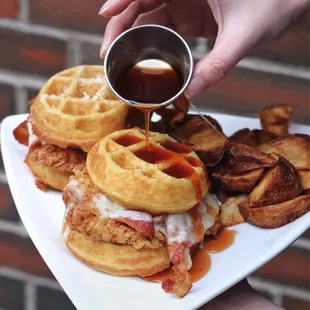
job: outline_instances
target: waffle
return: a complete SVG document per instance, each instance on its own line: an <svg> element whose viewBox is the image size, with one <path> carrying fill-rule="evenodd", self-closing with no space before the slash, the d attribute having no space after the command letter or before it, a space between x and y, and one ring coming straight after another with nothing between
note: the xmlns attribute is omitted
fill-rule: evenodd
<svg viewBox="0 0 310 310"><path fill-rule="evenodd" d="M188 146L178 143L172 138L167 135L150 132L150 145L146 152L145 131L138 128L116 131L105 137L90 150L86 162L88 172L94 185L99 191L126 208L134 210L142 210L152 214L169 213L180 213L190 209L202 200L209 187L209 183L204 165L197 156Z"/></svg>
<svg viewBox="0 0 310 310"><path fill-rule="evenodd" d="M50 144L54 144L61 147L67 147L80 148L86 152L102 137L114 131L124 128L128 108L126 104L118 100L109 88L104 78L104 69L100 66L79 66L61 72L51 77L48 81L42 88L30 108L31 121L34 133L40 140Z"/></svg>
<svg viewBox="0 0 310 310"><path fill-rule="evenodd" d="M100 241L96 241L85 235L75 230L70 230L70 229L65 221L63 229L64 241L72 253L79 259L91 267L101 271L120 276L131 276L136 275L144 277L154 274L163 270L170 266L170 261L167 248L165 247L161 247L157 249L142 249L138 250L129 245L122 245Z"/></svg>

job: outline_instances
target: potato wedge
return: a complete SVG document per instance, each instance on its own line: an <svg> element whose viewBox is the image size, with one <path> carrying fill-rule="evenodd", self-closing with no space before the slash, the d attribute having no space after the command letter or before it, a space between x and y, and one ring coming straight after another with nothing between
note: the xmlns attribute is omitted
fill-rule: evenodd
<svg viewBox="0 0 310 310"><path fill-rule="evenodd" d="M221 211L220 216L222 224L222 225L227 227L230 226L236 225L242 223L246 222L245 221L242 215L240 214L238 205L243 202L247 202L247 195L239 195L228 199L226 202L221 205Z"/></svg>
<svg viewBox="0 0 310 310"><path fill-rule="evenodd" d="M247 127L236 132L231 136L230 135L229 139L231 143L236 143L243 144L254 147L262 143L266 143L271 141L278 137L279 136L275 134L264 130L255 129L253 130L248 129Z"/></svg>
<svg viewBox="0 0 310 310"><path fill-rule="evenodd" d="M240 213L244 218L249 223L259 227L266 228L275 228L280 227L289 223L300 217L306 213L310 211L310 195L304 195L282 203L258 208L250 208L248 204L245 202L239 204L239 209Z"/></svg>
<svg viewBox="0 0 310 310"><path fill-rule="evenodd" d="M301 193L302 189L300 177L297 171L293 165L288 162L285 158L279 156L279 160L275 166L269 169L263 177L250 193L249 198L249 205L251 208L255 208L281 203L285 201L290 200L295 198Z"/></svg>
<svg viewBox="0 0 310 310"><path fill-rule="evenodd" d="M301 182L303 190L307 190L310 189L310 170L298 170L299 176L300 174Z"/></svg>
<svg viewBox="0 0 310 310"><path fill-rule="evenodd" d="M263 129L268 131L277 135L284 136L289 134L288 131L289 124L292 110L292 106L288 104L281 104L277 105L271 106L265 108L260 111L260 119L261 125Z"/></svg>
<svg viewBox="0 0 310 310"><path fill-rule="evenodd" d="M295 166L296 169L301 170L305 169L310 170L310 135L293 134L285 137L280 137L268 143L260 144L258 147L259 150L267 154L276 153L286 158L291 164Z"/></svg>
<svg viewBox="0 0 310 310"><path fill-rule="evenodd" d="M247 171L254 170L252 169L271 167L275 165L276 163L275 159L267 155L252 147L242 144L238 144L234 143L230 145L230 146L227 152L228 158L226 165L227 170L231 173L241 173Z"/></svg>
<svg viewBox="0 0 310 310"><path fill-rule="evenodd" d="M206 122L201 116L197 115L187 115L184 122L179 126L168 132L174 138L181 142L189 145L197 154L204 163L208 166L212 166L219 162L222 158L229 145L228 138L221 132L221 128L215 120L207 116L204 116L213 126Z"/></svg>
<svg viewBox="0 0 310 310"><path fill-rule="evenodd" d="M236 195L236 193L230 192L225 189L221 186L217 186L215 189L215 191L216 195L220 202L221 201L223 203L229 199L229 198L237 196Z"/></svg>
<svg viewBox="0 0 310 310"><path fill-rule="evenodd" d="M252 170L237 174L226 173L220 172L216 172L212 174L212 177L218 182L227 190L233 192L246 192L244 193L251 191L254 187L263 174L264 170L263 168L259 168Z"/></svg>

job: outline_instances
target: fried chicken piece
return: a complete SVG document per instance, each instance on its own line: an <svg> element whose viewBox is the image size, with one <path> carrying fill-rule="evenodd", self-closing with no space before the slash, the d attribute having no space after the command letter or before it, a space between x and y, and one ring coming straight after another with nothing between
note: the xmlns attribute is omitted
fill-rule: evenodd
<svg viewBox="0 0 310 310"><path fill-rule="evenodd" d="M53 168L58 171L65 172L73 172L74 167L79 164L82 164L86 159L86 153L80 150L70 149L64 149L54 145L46 144L37 145L29 151L33 152L32 153L34 159L38 165L46 166Z"/></svg>
<svg viewBox="0 0 310 310"><path fill-rule="evenodd" d="M85 199L81 201L83 202L75 203L74 208L69 208L66 216L66 220L71 230L76 230L84 234L91 236L94 240L125 245L130 245L137 249L146 248L155 249L164 245L166 241L164 235L160 232L155 232L154 237L151 238L124 223L119 222L113 219L99 217L97 209L91 206L93 205Z"/></svg>

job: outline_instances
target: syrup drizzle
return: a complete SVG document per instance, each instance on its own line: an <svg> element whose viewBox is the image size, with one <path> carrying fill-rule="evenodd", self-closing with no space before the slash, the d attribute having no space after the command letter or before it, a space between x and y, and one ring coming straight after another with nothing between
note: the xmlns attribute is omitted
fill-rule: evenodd
<svg viewBox="0 0 310 310"><path fill-rule="evenodd" d="M202 247L197 249L192 258L192 267L189 271L190 278L193 283L196 282L202 278L207 274L211 267L211 258L209 253L217 253L223 251L233 244L236 231L224 228L217 238L213 240L206 240ZM169 268L163 271L153 275L141 279L152 282L163 282L166 278L170 278L175 274L171 266ZM213 243L209 248L208 245L211 241Z"/></svg>
<svg viewBox="0 0 310 310"><path fill-rule="evenodd" d="M149 147L149 132L150 116L151 112L158 108L158 104L166 101L175 96L182 87L184 81L183 76L169 65L163 61L155 60L158 66L154 67L146 66L140 63L126 69L116 78L114 87L120 95L130 101L140 110L144 113L145 120L146 140L146 146Z"/></svg>
<svg viewBox="0 0 310 310"><path fill-rule="evenodd" d="M203 246L203 248L207 251L211 253L217 253L223 251L233 244L234 242L236 231L232 230L228 230L227 228L223 228L223 229L219 235L211 239L206 241Z"/></svg>
<svg viewBox="0 0 310 310"><path fill-rule="evenodd" d="M167 166L162 172L170 176L177 178L185 178L191 181L195 191L197 203L201 203L203 196L202 189L199 175L184 156L184 154L169 150L165 148L151 144L144 148L140 149L134 153L137 157L149 163L154 164L164 162ZM177 143L172 143L168 143L170 149L175 149L179 151L187 146Z"/></svg>

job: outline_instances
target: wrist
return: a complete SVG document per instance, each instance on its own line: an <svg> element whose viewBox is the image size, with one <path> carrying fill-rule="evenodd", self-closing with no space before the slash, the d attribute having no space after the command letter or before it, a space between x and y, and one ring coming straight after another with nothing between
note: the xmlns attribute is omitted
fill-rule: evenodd
<svg viewBox="0 0 310 310"><path fill-rule="evenodd" d="M283 309L262 296L249 285L246 281L242 281L242 282L238 284L202 307L201 306L200 310L258 310L262 309L267 310L279 310Z"/></svg>

